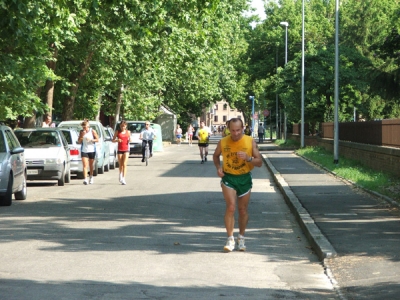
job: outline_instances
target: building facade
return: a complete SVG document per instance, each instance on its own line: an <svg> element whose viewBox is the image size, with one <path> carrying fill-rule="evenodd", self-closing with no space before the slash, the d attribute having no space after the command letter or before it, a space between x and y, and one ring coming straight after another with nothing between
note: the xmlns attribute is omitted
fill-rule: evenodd
<svg viewBox="0 0 400 300"><path fill-rule="evenodd" d="M225 125L227 121L233 118L239 118L245 121L243 118L243 114L239 111L230 107L228 102L222 100L217 102L209 108L204 110L200 119L205 121L206 125L210 127L213 126L221 126Z"/></svg>

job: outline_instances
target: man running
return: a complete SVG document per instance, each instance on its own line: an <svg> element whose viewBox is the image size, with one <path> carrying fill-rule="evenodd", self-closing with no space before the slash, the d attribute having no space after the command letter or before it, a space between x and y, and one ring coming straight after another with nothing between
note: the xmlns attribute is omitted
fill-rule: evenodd
<svg viewBox="0 0 400 300"><path fill-rule="evenodd" d="M239 214L239 223L238 248L241 252L246 250L244 236L249 217L248 216L248 206L250 198L252 183L251 170L255 167L261 167L262 163L262 159L255 142L252 137L244 135L243 130L244 126L242 120L238 118L232 118L229 123L230 134L219 141L212 158L217 169L217 173L221 180L221 185L223 194L226 204L226 209L224 219L227 235L228 236L224 251L230 252L234 250L235 246L234 233L234 226L235 220L234 215L237 203ZM220 155L223 155L223 166L221 167Z"/></svg>
<svg viewBox="0 0 400 300"><path fill-rule="evenodd" d="M201 160L201 164L204 164L207 160L209 141L210 131L208 127L205 126L205 122L201 120L200 124L200 128L197 130L196 135L198 139L198 144L200 152Z"/></svg>

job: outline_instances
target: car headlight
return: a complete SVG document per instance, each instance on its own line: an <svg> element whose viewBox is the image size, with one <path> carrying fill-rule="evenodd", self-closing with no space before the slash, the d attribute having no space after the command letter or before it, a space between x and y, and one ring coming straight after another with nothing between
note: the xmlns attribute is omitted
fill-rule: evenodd
<svg viewBox="0 0 400 300"><path fill-rule="evenodd" d="M56 159L52 158L47 158L49 159L45 159L45 164L61 164L62 162L63 161L59 158Z"/></svg>

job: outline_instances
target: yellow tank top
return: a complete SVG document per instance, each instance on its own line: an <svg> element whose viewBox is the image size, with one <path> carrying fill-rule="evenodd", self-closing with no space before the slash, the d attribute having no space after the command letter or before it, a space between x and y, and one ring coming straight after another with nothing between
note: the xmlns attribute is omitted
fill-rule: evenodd
<svg viewBox="0 0 400 300"><path fill-rule="evenodd" d="M237 157L237 152L240 151L245 152L249 157L252 156L252 144L253 138L249 136L243 135L241 139L236 142L232 140L231 136L224 137L221 141L221 148L223 159L223 171L230 174L237 175L245 174L250 172L255 166L249 163L244 160Z"/></svg>
<svg viewBox="0 0 400 300"><path fill-rule="evenodd" d="M199 143L208 143L209 131L207 129L203 128L204 129L199 129L198 133L199 139Z"/></svg>

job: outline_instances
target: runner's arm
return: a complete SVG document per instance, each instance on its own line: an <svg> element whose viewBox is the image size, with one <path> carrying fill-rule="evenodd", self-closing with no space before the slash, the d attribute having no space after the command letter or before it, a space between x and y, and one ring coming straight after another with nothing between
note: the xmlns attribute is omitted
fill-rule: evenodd
<svg viewBox="0 0 400 300"><path fill-rule="evenodd" d="M215 166L217 170L217 175L222 178L224 175L223 170L221 166L220 156L222 152L221 149L221 142L219 141L213 155L213 161Z"/></svg>

